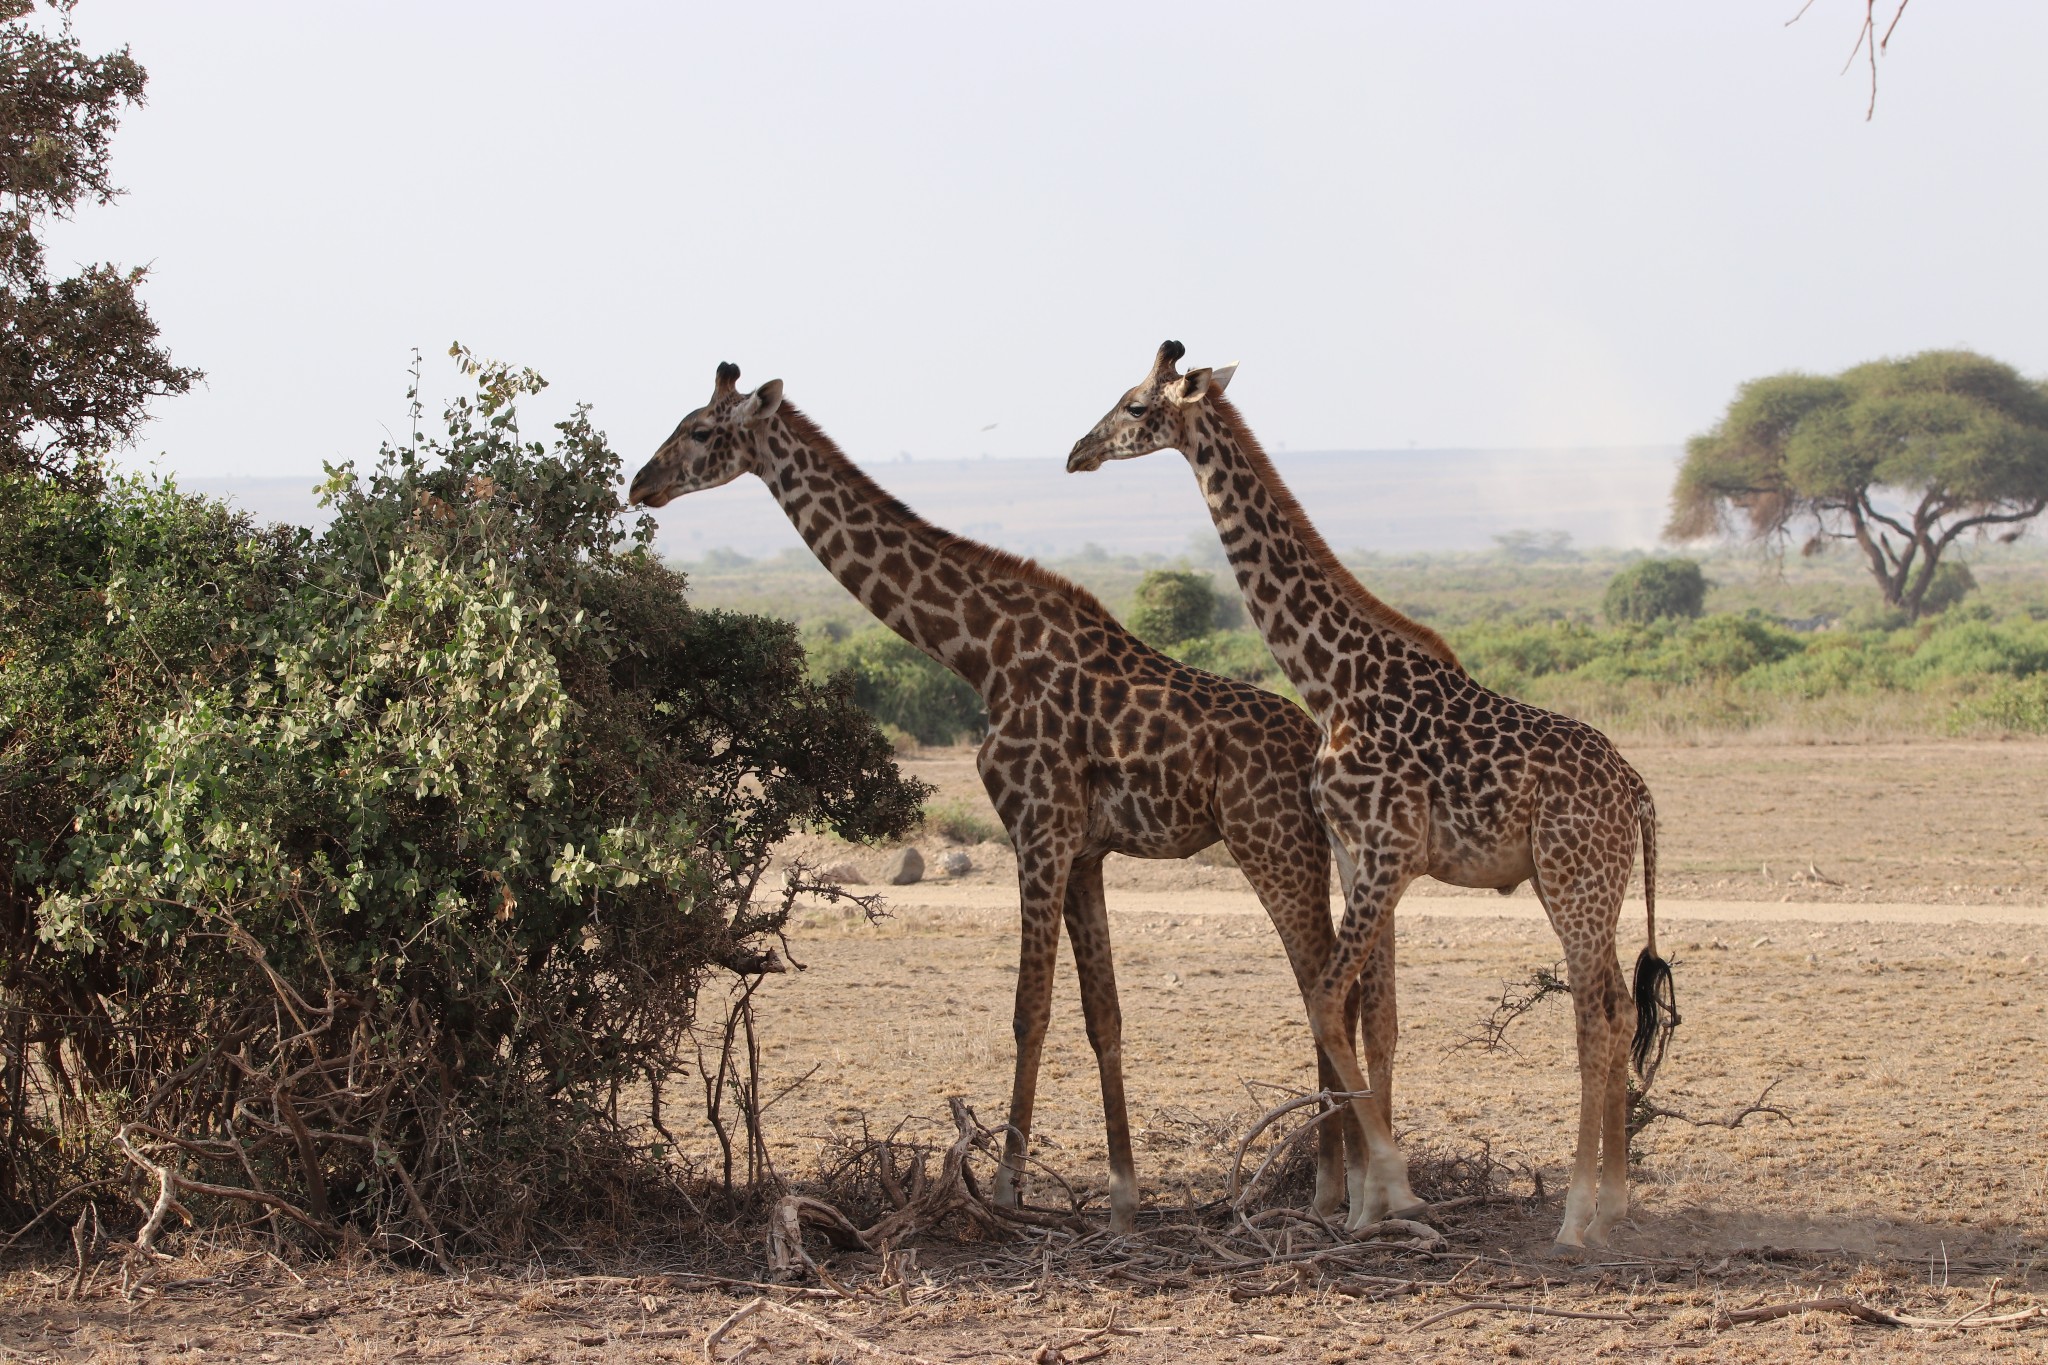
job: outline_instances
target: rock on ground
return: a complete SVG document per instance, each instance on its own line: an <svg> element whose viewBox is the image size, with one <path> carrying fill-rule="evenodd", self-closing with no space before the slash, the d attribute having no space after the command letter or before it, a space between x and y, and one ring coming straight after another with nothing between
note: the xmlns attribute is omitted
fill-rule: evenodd
<svg viewBox="0 0 2048 1365"><path fill-rule="evenodd" d="M909 885L920 881L924 874L925 866L922 854L915 847L904 847L891 855L883 868L883 881L890 885Z"/></svg>

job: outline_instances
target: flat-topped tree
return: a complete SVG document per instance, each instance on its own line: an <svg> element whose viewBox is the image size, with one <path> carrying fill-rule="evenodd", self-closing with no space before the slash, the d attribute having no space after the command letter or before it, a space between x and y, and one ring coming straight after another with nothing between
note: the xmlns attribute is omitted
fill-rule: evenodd
<svg viewBox="0 0 2048 1365"><path fill-rule="evenodd" d="M2048 507L2048 389L2000 362L1966 351L1932 351L1855 366L1835 376L1784 373L1744 384L1715 428L1690 440L1674 493L1667 536L1692 540L1734 528L1756 540L1778 540L1803 529L1809 555L1836 538L1856 543L1887 604L1920 615L1945 553L1968 532L2013 540Z"/></svg>
<svg viewBox="0 0 2048 1365"><path fill-rule="evenodd" d="M1018 1046L998 1203L1016 1205L1020 1192L1062 917L1073 945L1089 1037L1097 1056L1108 1132L1112 1228L1130 1230L1138 1200L1121 1073L1121 1030L1102 880L1102 860L1111 852L1146 858L1184 858L1221 839L1237 859L1280 934L1310 1014L1321 1084L1330 1089L1364 1088L1352 1040L1361 1012L1376 1096L1389 1092L1395 1031L1391 940L1376 946L1358 996L1320 991L1334 947L1327 896L1331 855L1309 794L1309 773L1319 740L1313 720L1270 692L1182 665L1128 633L1091 594L1034 563L932 526L878 486L783 397L780 380L742 394L736 366L720 365L711 402L687 416L632 482L631 500L651 508L751 473L761 478L824 566L885 625L973 686L985 702L990 727L978 755L979 773L1017 853L1022 930L1014 1025ZM1354 1123L1347 1172L1343 1137L1325 1123L1320 1130L1316 1208L1328 1214L1350 1193L1354 1218L1365 1207L1365 1162Z"/></svg>
<svg viewBox="0 0 2048 1365"><path fill-rule="evenodd" d="M1531 880L1564 946L1575 1008L1582 1096L1577 1154L1558 1242L1600 1244L1627 1206L1626 1076L1631 1044L1639 1067L1655 1043L1658 1014L1668 1007L1669 968L1654 951L1654 808L1646 785L1599 731L1490 691L1471 680L1441 637L1373 596L1336 560L1223 392L1234 368L1177 373L1182 346L1163 343L1150 370L1072 450L1070 472L1171 448L1183 452L1196 477L1254 623L1324 729L1314 771L1314 798L1341 862L1354 867L1336 953L1318 993L1338 995L1392 931L1393 907L1417 876L1507 892ZM1356 1102L1373 1156L1368 1190L1393 1211L1413 1200L1385 1110ZM1640 836L1650 940L1638 960L1633 1004L1615 956L1616 929Z"/></svg>

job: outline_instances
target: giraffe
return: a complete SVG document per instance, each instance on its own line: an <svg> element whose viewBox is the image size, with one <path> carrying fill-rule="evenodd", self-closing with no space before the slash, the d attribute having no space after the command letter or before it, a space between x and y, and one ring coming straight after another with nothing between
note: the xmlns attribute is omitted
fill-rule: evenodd
<svg viewBox="0 0 2048 1365"><path fill-rule="evenodd" d="M1326 972L1335 941L1329 905L1330 853L1308 791L1319 736L1313 719L1282 697L1172 661L1128 633L1090 593L1034 563L932 526L880 488L783 395L779 379L741 394L738 367L721 364L709 404L687 415L631 482L630 503L652 508L753 472L765 483L823 565L880 621L972 685L986 704L990 728L977 756L979 773L1017 851L1022 937L1013 1022L1017 1049L1004 1156L995 1185L999 1204L1019 1201L1062 918L1073 948L1089 1039L1096 1054L1108 1134L1111 1229L1130 1231L1138 1202L1121 1066L1121 1027L1102 881L1103 857L1184 858L1222 838L1255 889L1279 933L1304 1000ZM1330 1091L1361 1074L1351 1038L1362 1022L1379 1107L1391 1083L1395 1028L1392 936L1370 952L1360 986L1316 1039L1319 1082ZM1315 1207L1322 1213L1363 1202L1366 1170L1361 1134L1350 1115L1320 1129Z"/></svg>
<svg viewBox="0 0 2048 1365"><path fill-rule="evenodd" d="M1577 1151L1557 1242L1563 1249L1602 1244L1627 1207L1626 1086L1629 1057L1642 1068L1659 1030L1675 1024L1668 966L1655 950L1655 811L1647 786L1606 737L1587 725L1492 692L1473 681L1438 634L1378 600L1341 565L1308 520L1224 392L1235 367L1177 372L1185 348L1171 340L1160 347L1151 369L1071 451L1070 473L1171 448L1188 459L1252 617L1324 732L1314 769L1314 798L1336 849L1355 866L1334 956L1309 1005L1325 1014L1390 926L1394 904L1417 876L1507 893L1530 879L1566 952L1582 1089ZM1639 838L1643 855L1647 942L1636 964L1632 1003L1616 958L1615 933ZM1405 1167L1383 1115L1358 1105L1371 1153L1370 1190L1375 1204L1406 1198ZM1346 1074L1346 1089L1362 1089L1360 1076Z"/></svg>

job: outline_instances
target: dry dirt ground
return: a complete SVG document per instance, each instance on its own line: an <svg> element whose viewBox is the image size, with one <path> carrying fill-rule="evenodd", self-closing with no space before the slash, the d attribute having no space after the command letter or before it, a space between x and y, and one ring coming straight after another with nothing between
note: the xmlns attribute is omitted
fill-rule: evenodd
<svg viewBox="0 0 2048 1365"><path fill-rule="evenodd" d="M1660 924L1685 1016L1654 1097L1695 1120L1727 1119L1764 1093L1777 1109L1728 1128L1660 1118L1639 1137L1632 1212L1611 1250L1574 1264L1550 1257L1577 1109L1568 1006L1552 999L1514 1025L1509 1052L1461 1048L1509 982L1559 956L1533 900L1410 895L1398 919L1402 1035L1394 1100L1398 1123L1419 1159L1490 1155L1503 1197L1432 1213L1442 1247L1301 1257L1329 1242L1268 1224L1274 1255L1222 1274L1173 1275L1146 1248L1223 1236L1226 1215L1186 1213L1221 1194L1235 1134L1313 1072L1300 1006L1271 930L1229 867L1121 865L1110 881L1128 1082L1147 1212L1136 1243L1038 1233L1028 1242L925 1244L911 1274L886 1285L875 1256L839 1253L825 1263L847 1298L808 1280L731 1328L717 1359L1151 1362L1432 1360L2048 1360L2048 1319L1943 1328L1925 1322L2007 1317L2048 1301L2048 744L1634 749L1663 810ZM0 1285L0 1360L699 1360L707 1333L758 1293L684 1274L681 1253L614 1279L538 1264L452 1279L361 1264L278 1264L256 1252L196 1254L124 1296L113 1268L72 1301L65 1264L17 1266ZM1000 847L981 845L975 872L899 890L879 925L829 905L806 908L791 942L806 970L772 980L760 995L765 1081L774 1160L800 1186L866 1124L944 1145L949 1095L996 1123L1008 1092L1016 914ZM1106 1168L1095 1075L1070 972L1064 967L1039 1097L1035 1150L1098 1214ZM1744 1308L1832 1298L1921 1319L1923 1326L1877 1326L1832 1308L1736 1323ZM956 795L973 779L964 753L943 750L912 765ZM1033 1183L1034 1202L1061 1207L1068 1197L1050 1175ZM1623 921L1625 953L1641 939L1639 907ZM759 1279L736 1258L725 1274Z"/></svg>

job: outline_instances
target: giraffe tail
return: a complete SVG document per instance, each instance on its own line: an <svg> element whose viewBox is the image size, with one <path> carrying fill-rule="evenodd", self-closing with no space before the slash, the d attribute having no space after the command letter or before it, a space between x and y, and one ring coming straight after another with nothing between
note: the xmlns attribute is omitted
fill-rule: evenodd
<svg viewBox="0 0 2048 1365"><path fill-rule="evenodd" d="M1632 1044L1632 1060L1638 1075L1646 1076L1654 1055L1660 1057L1680 1019L1676 1007L1671 965L1657 953L1655 921L1656 847L1657 820L1654 805L1646 786L1637 787L1637 816L1640 831L1646 913L1646 943L1635 964L1633 994L1638 1017Z"/></svg>

